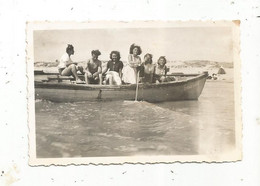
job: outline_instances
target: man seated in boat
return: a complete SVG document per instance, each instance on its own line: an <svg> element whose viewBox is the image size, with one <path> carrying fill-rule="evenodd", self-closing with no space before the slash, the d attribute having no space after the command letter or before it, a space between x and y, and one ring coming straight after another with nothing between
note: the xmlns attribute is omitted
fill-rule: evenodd
<svg viewBox="0 0 260 186"><path fill-rule="evenodd" d="M78 83L83 83L83 81L79 79L78 75L78 71L84 74L82 66L77 65L77 63L72 61L70 56L74 54L74 49L73 45L69 44L68 45L66 49L66 53L61 57L58 67L59 74L63 76L70 76L72 75L75 79L77 84Z"/></svg>
<svg viewBox="0 0 260 186"><path fill-rule="evenodd" d="M110 54L110 59L112 59L108 61L106 67L103 72L103 74L106 74L105 81L104 79L104 84L110 83L108 84L110 85L121 85L122 83L122 79L121 81L122 75L123 64L121 60L120 62L120 53L117 51L112 51Z"/></svg>
<svg viewBox="0 0 260 186"><path fill-rule="evenodd" d="M167 77L167 73L169 69L168 69L166 65L167 61L165 57L166 56L160 56L155 67L154 74L154 78L153 82L158 83L171 81L175 81L175 78L173 77Z"/></svg>
<svg viewBox="0 0 260 186"><path fill-rule="evenodd" d="M91 52L92 58L87 61L86 69L85 70L85 78L86 84L102 84L102 65L100 60L98 60L99 55L101 55L101 52L98 50L92 50Z"/></svg>

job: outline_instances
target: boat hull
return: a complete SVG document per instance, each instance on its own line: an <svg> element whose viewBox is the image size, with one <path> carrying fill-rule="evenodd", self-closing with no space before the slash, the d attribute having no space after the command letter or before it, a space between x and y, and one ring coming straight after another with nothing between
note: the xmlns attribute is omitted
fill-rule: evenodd
<svg viewBox="0 0 260 186"><path fill-rule="evenodd" d="M65 83L35 82L35 98L49 100L55 102L75 102L82 101L105 100L134 100L136 91L136 85L109 86L110 85L81 85ZM139 84L138 99L140 101L157 102L170 101L187 100L191 100L198 99L202 91L206 81L207 73L204 73L186 80L169 82L157 84Z"/></svg>

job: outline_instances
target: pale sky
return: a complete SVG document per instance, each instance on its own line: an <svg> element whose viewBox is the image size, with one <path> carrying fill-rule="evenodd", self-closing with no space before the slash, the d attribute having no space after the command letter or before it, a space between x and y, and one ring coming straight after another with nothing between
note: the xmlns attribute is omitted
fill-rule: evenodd
<svg viewBox="0 0 260 186"><path fill-rule="evenodd" d="M65 52L67 44L73 44L76 53L72 56L72 61L85 61L91 57L91 50L95 49L99 49L102 54L99 59L108 61L110 52L113 50L118 50L121 54L121 60L127 60L130 45L133 43L140 45L143 51L141 58L147 53L150 53L154 55L153 61L157 61L160 56L166 56L167 60L171 61L182 60L207 60L221 62L232 62L233 58L232 33L231 27L193 27L189 28L185 27L186 28L138 28L102 29L67 30L56 30L34 31L34 61L46 61L50 62L60 58Z"/></svg>

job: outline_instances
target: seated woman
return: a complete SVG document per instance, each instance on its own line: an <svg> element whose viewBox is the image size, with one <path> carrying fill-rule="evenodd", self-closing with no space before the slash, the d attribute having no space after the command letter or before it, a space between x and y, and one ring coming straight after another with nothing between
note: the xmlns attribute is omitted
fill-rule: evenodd
<svg viewBox="0 0 260 186"><path fill-rule="evenodd" d="M142 53L141 47L135 44L132 44L130 47L130 53L128 57L128 61L126 65L123 70L123 79L124 83L136 84L137 80L137 66L138 68L141 64L141 59L139 55Z"/></svg>
<svg viewBox="0 0 260 186"><path fill-rule="evenodd" d="M79 79L77 72L79 71L83 74L84 74L82 66L78 66L77 63L72 61L70 56L74 54L74 49L73 45L69 44L68 45L66 49L66 53L61 57L60 62L58 66L58 70L60 75L65 76L70 76L72 75L75 79L77 84L78 83L84 83L83 81Z"/></svg>
<svg viewBox="0 0 260 186"><path fill-rule="evenodd" d="M154 76L154 80L152 80L156 83L164 82L166 81L166 77L167 71L166 62L167 62L165 57L163 56L159 57L159 58L155 67Z"/></svg>
<svg viewBox="0 0 260 186"><path fill-rule="evenodd" d="M147 53L144 57L144 62L142 63L143 69L143 73L141 73L142 71L141 69L140 76L143 76L142 81L142 82L147 83L152 83L153 81L153 77L155 69L155 66L151 63L153 62L152 60L152 56L153 58L152 54Z"/></svg>
<svg viewBox="0 0 260 186"><path fill-rule="evenodd" d="M122 74L123 64L121 60L120 62L120 53L117 51L112 51L110 54L110 59L112 59L108 61L105 70L104 69L103 74L107 74L106 75L105 79L104 84L108 84L106 83L109 82L109 85L120 85L122 84L121 77L122 79Z"/></svg>
<svg viewBox="0 0 260 186"><path fill-rule="evenodd" d="M101 55L101 52L98 50L92 50L91 52L92 58L87 61L87 65L85 71L86 71L85 76L86 85L87 84L102 84L102 75L101 62L102 61L98 60L99 55Z"/></svg>

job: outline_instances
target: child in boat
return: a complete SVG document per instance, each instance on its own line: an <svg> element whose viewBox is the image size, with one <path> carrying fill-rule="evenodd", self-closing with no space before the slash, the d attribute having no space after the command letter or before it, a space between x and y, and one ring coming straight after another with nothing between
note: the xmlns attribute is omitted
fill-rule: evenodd
<svg viewBox="0 0 260 186"><path fill-rule="evenodd" d="M142 53L141 47L135 44L132 44L130 47L130 53L128 57L128 61L126 65L123 70L123 79L124 83L136 84L137 80L137 67L141 66L141 59L139 55Z"/></svg>
<svg viewBox="0 0 260 186"><path fill-rule="evenodd" d="M143 73L144 71L143 75L142 82L147 83L152 83L153 81L153 77L155 69L155 66L151 63L153 62L152 60L152 56L153 58L152 54L147 53L144 57L144 62L142 63L143 69ZM140 73L141 75L141 72Z"/></svg>
<svg viewBox="0 0 260 186"><path fill-rule="evenodd" d="M87 61L87 63L85 71L85 78L86 84L102 84L102 67L101 62L102 61L98 60L99 55L101 55L101 52L98 50L92 50L91 52L92 58Z"/></svg>
<svg viewBox="0 0 260 186"><path fill-rule="evenodd" d="M155 67L154 74L154 82L156 83L165 82L166 80L167 69L166 64L167 62L165 56L161 56L161 58L160 56Z"/></svg>
<svg viewBox="0 0 260 186"><path fill-rule="evenodd" d="M104 69L103 74L107 74L106 75L105 79L104 84L108 84L106 83L109 82L109 85L120 85L122 84L121 77L122 79L122 74L123 64L121 60L120 62L120 53L117 51L112 51L110 54L110 59L112 59L108 61L105 70Z"/></svg>
<svg viewBox="0 0 260 186"><path fill-rule="evenodd" d="M77 72L79 71L80 72L83 74L84 74L82 66L77 65L77 63L72 61L70 56L74 54L74 49L73 45L69 44L68 45L66 49L66 53L61 57L60 62L58 66L58 70L60 75L65 76L70 76L72 75L75 79L77 84L78 83L83 83L83 81L79 79Z"/></svg>

